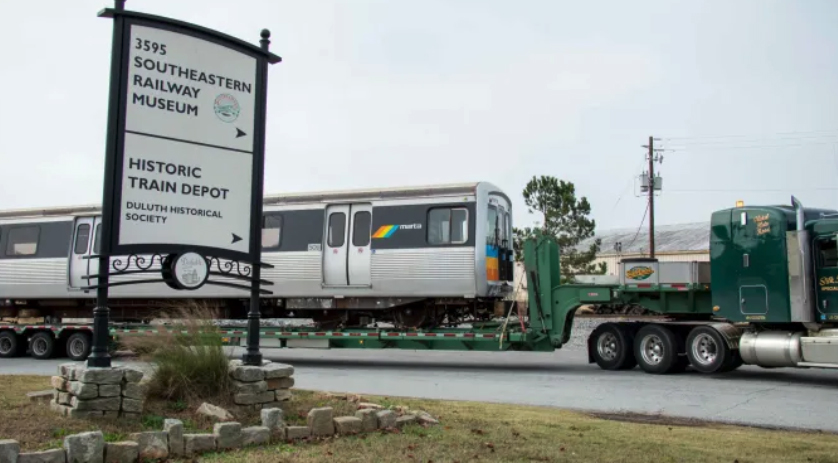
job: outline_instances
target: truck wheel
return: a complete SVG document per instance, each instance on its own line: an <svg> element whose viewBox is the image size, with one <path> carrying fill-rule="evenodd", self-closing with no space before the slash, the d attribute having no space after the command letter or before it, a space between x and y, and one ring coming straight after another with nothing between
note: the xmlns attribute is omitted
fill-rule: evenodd
<svg viewBox="0 0 838 463"><path fill-rule="evenodd" d="M637 364L632 351L633 336L630 330L614 323L605 323L598 326L591 334L589 338L589 349L593 358L600 368L606 370L614 370L631 369Z"/></svg>
<svg viewBox="0 0 838 463"><path fill-rule="evenodd" d="M89 333L80 332L72 334L67 340L66 345L66 354L69 359L76 361L81 361L86 359L89 355L92 347L90 334Z"/></svg>
<svg viewBox="0 0 838 463"><path fill-rule="evenodd" d="M52 357L55 347L55 340L51 333L45 332L37 332L30 340L30 348L31 356L36 359L47 359Z"/></svg>
<svg viewBox="0 0 838 463"><path fill-rule="evenodd" d="M679 359L679 339L672 330L660 325L651 324L642 327L638 332L634 341L634 354L641 369L648 373L655 374L665 374L676 371L683 366L683 361Z"/></svg>
<svg viewBox="0 0 838 463"><path fill-rule="evenodd" d="M0 358L11 358L19 355L19 340L17 334L11 331L4 331L0 333Z"/></svg>
<svg viewBox="0 0 838 463"><path fill-rule="evenodd" d="M723 372L727 369L734 369L741 365L741 357L739 357L738 352L734 355L720 333L714 328L707 326L697 326L691 330L687 338L687 355L693 368L702 373L710 373ZM735 364L739 361L739 365Z"/></svg>
<svg viewBox="0 0 838 463"><path fill-rule="evenodd" d="M733 371L737 369L744 364L738 349L731 351L728 362L723 366L720 372L728 372Z"/></svg>

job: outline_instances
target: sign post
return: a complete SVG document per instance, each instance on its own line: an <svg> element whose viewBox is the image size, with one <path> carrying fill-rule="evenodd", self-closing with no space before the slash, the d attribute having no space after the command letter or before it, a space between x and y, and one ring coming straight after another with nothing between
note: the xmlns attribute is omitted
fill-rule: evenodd
<svg viewBox="0 0 838 463"><path fill-rule="evenodd" d="M261 261L261 230L268 65L282 61L269 51L269 30L263 29L259 47L204 27L169 18L124 10L124 0L116 0L114 9L103 9L97 16L114 19L102 217L102 242L97 275L89 276L96 279L97 305L94 311L94 339L88 366L109 368L108 341L108 289L113 286L164 281L174 290L196 290L206 284L249 289L251 298L248 316L248 347L243 359L247 365L262 365L259 348L260 294L271 293L261 289L261 268L269 266ZM120 274L149 272L155 261L163 269L158 280L139 279L111 282L109 277ZM214 280L212 276L232 277L249 285Z"/></svg>

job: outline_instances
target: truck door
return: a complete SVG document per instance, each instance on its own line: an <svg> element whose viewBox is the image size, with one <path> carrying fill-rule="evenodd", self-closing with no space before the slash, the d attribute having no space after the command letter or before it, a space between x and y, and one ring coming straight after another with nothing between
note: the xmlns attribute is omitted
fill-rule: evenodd
<svg viewBox="0 0 838 463"><path fill-rule="evenodd" d="M93 260L88 258L92 250L94 221L94 217L80 217L75 220L73 238L70 255L69 264L69 285L71 289L79 290L81 287L89 285L88 280L83 278L89 274L89 266Z"/></svg>
<svg viewBox="0 0 838 463"><path fill-rule="evenodd" d="M814 263L816 270L817 306L821 320L833 320L838 319L838 245L837 237L833 236L822 236L815 239L814 248L815 252Z"/></svg>

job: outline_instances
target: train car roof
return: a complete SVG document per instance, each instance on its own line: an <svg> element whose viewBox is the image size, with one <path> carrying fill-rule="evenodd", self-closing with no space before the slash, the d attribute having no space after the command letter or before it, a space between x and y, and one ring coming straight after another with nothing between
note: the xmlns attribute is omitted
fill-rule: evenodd
<svg viewBox="0 0 838 463"><path fill-rule="evenodd" d="M273 205L332 201L355 200L391 199L417 197L474 194L478 186L482 184L489 186L491 190L503 194L500 189L488 182L467 182L459 183L381 188L367 188L340 190L270 194L264 196L264 205ZM102 209L98 203L87 205L65 206L42 208L28 208L0 210L0 218L41 217L69 215L100 214Z"/></svg>

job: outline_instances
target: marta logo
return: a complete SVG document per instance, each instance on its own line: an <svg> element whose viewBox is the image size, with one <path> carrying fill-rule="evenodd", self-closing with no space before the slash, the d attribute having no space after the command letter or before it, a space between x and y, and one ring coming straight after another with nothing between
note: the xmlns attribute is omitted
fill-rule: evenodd
<svg viewBox="0 0 838 463"><path fill-rule="evenodd" d="M397 230L422 230L422 224L416 223L417 224L397 225L384 225L379 228L372 236L372 238L388 238L392 236Z"/></svg>
<svg viewBox="0 0 838 463"><path fill-rule="evenodd" d="M222 121L228 123L234 122L238 118L240 111L240 107L236 98L229 94L220 94L215 98L213 107L218 118Z"/></svg>

